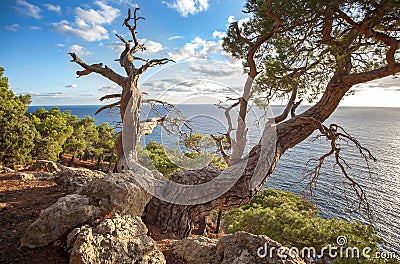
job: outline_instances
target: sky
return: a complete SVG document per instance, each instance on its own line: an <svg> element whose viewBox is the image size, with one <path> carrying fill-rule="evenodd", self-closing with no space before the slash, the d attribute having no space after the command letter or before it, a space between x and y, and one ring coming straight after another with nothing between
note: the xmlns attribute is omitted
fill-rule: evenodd
<svg viewBox="0 0 400 264"><path fill-rule="evenodd" d="M2 38L0 42L0 64L5 70L4 75L9 78L10 88L17 94L32 94L32 105L86 105L101 104L99 98L106 94L119 92L120 88L103 77L93 74L76 79L75 71L82 69L71 61L68 52L74 52L89 64L102 62L123 75L122 69L115 60L124 46L115 35L117 33L128 38L128 31L121 25L129 8L141 7L139 15L146 19L139 21L137 32L139 40L147 46L147 51L138 55L147 58L170 58L177 62L154 68L144 74L140 81L140 88L148 93L148 97L172 101L174 103L214 103L227 97L238 97L245 81L240 62L233 60L221 47L222 40L230 22L245 20L247 15L241 12L246 0L99 0L92 1L72 0L68 1L28 0L1 0L2 6L0 10L0 31ZM389 106L400 107L400 79L388 78L356 87L356 95L347 97L341 105L362 106Z"/></svg>

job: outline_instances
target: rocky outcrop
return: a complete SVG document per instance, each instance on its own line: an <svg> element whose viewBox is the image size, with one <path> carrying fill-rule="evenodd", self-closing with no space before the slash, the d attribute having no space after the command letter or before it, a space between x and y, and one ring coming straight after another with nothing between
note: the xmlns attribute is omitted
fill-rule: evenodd
<svg viewBox="0 0 400 264"><path fill-rule="evenodd" d="M99 224L92 227L88 226L84 226L73 230L68 237L68 245L72 246L69 264L121 263L160 264L167 263L161 251L157 247L156 242L147 235L148 230L139 217L123 216L116 215L111 218L101 220Z"/></svg>
<svg viewBox="0 0 400 264"><path fill-rule="evenodd" d="M7 167L2 167L4 166L0 165L0 173L12 173L16 171L12 169Z"/></svg>
<svg viewBox="0 0 400 264"><path fill-rule="evenodd" d="M190 237L180 240L175 241L171 244L172 252L181 257L190 264L195 264L214 263L216 254L216 247L218 240L214 239L210 239L203 236L199 236L198 238Z"/></svg>
<svg viewBox="0 0 400 264"><path fill-rule="evenodd" d="M57 173L61 171L61 170L60 166L56 163L52 161L42 160L36 160L28 169L28 170L33 171L40 171L52 173Z"/></svg>
<svg viewBox="0 0 400 264"><path fill-rule="evenodd" d="M106 176L106 174L102 172L98 171L93 171L88 169L80 168L75 168L65 167L58 175L56 179L55 179L57 184L66 190L70 191L74 191L88 183L95 180L100 179Z"/></svg>
<svg viewBox="0 0 400 264"><path fill-rule="evenodd" d="M189 264L201 264L205 263L218 264L274 264L278 263L283 264L306 264L299 256L291 256L288 249L284 249L278 242L274 241L266 236L258 235L254 235L244 232L238 232L223 237L219 240L209 239L204 237L192 238L187 238L172 243L172 251L176 254L181 257ZM279 252L280 256L278 256L278 249L282 249Z"/></svg>
<svg viewBox="0 0 400 264"><path fill-rule="evenodd" d="M236 232L236 233L224 236L218 242L216 252L215 263L228 264L274 264L278 263L287 264L306 264L299 256L291 256L288 249L282 248L282 245L266 236L260 235L255 235L244 232Z"/></svg>
<svg viewBox="0 0 400 264"><path fill-rule="evenodd" d="M21 246L36 247L46 245L60 238L69 232L74 228L80 226L88 221L93 220L101 215L111 213L117 213L123 215L141 216L147 203L152 197L140 187L133 182L132 174L126 173L110 174L104 177L89 182L74 194L61 198L54 204L48 208L42 211L39 217L27 230L21 241Z"/></svg>
<svg viewBox="0 0 400 264"><path fill-rule="evenodd" d="M113 213L117 213L123 215L127 214L135 216L141 216L147 203L151 200L151 195L149 194L134 182L133 176L128 172L123 173L108 174L106 177L91 182L78 190L77 193L89 197L105 211Z"/></svg>
<svg viewBox="0 0 400 264"><path fill-rule="evenodd" d="M47 245L52 242L58 239L69 232L73 228L96 218L101 215L101 209L90 204L90 198L76 194L72 195L68 195L59 199L56 203L47 208L42 210L37 220L30 225L21 240L21 246L27 246L31 248Z"/></svg>
<svg viewBox="0 0 400 264"><path fill-rule="evenodd" d="M11 176L12 179L26 181L47 180L50 180L55 178L55 176L53 173L47 172L20 172L12 175Z"/></svg>

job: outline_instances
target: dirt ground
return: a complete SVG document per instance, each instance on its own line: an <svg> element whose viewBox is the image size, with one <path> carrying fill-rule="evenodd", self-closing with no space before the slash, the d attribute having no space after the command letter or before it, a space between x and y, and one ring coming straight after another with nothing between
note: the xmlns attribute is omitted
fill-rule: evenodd
<svg viewBox="0 0 400 264"><path fill-rule="evenodd" d="M26 229L39 215L40 211L46 208L55 202L61 197L67 194L59 189L53 181L24 181L12 179L9 174L0 174L0 203L6 203L6 207L0 211L0 263L67 263L67 256L62 242L43 248L31 249L20 246L20 239Z"/></svg>

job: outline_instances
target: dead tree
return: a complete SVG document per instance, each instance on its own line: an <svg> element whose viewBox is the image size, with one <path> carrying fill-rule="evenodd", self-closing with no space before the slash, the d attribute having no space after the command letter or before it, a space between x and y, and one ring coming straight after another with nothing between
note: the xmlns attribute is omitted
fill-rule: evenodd
<svg viewBox="0 0 400 264"><path fill-rule="evenodd" d="M130 32L132 40L126 40L122 35L115 34L121 40L125 47L118 60L121 67L125 70L126 76L120 75L107 66L101 63L88 65L74 53L69 53L72 58L71 62L74 62L81 66L84 70L77 71L77 77L85 76L94 73L100 74L121 87L122 91L120 94L116 94L106 95L101 98L101 101L108 99L117 99L117 101L108 105L102 107L95 113L97 114L104 110L119 107L122 124L124 122L125 114L129 110L132 114L131 122L133 143L131 153L129 153L130 157L136 160L137 156L136 149L139 143L141 133L140 128L140 109L143 99L142 91L138 88L138 82L141 75L150 68L159 65L163 65L173 60L165 58L148 60L134 55L138 52L146 50L145 46L139 43L136 33L138 21L145 18L137 16L139 8L135 8L133 15L129 8L128 15L125 19L123 24ZM115 144L115 148L118 161L118 169L127 169L125 159L122 143L122 137L120 133ZM136 66L136 62L141 62L141 66Z"/></svg>

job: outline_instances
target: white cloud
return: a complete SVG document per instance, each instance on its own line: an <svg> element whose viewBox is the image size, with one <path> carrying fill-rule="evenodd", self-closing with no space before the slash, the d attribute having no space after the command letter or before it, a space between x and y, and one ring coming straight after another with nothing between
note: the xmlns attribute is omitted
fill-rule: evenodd
<svg viewBox="0 0 400 264"><path fill-rule="evenodd" d="M81 46L77 45L71 45L69 48L69 52L74 53L78 55L88 55L92 53L86 50L86 49Z"/></svg>
<svg viewBox="0 0 400 264"><path fill-rule="evenodd" d="M190 69L193 73L197 73L196 75L213 78L216 77L227 77L235 75L241 75L242 73L242 69L240 68L234 67L233 65L216 61L213 61L207 60L205 64L203 61L190 62Z"/></svg>
<svg viewBox="0 0 400 264"><path fill-rule="evenodd" d="M144 39L141 41L143 41L146 47L146 50L142 53L149 54L156 53L161 51L164 50L164 46L161 43L149 40Z"/></svg>
<svg viewBox="0 0 400 264"><path fill-rule="evenodd" d="M71 85L67 85L64 87L69 88L78 88L78 85L76 84L69 84Z"/></svg>
<svg viewBox="0 0 400 264"><path fill-rule="evenodd" d="M213 41L206 41L201 38L197 37L190 42L191 43L186 43L183 47L179 49L174 52L168 52L168 56L172 59L176 61L191 58L197 57L198 58L207 58L207 55L211 53L216 53L220 50L220 46L217 42Z"/></svg>
<svg viewBox="0 0 400 264"><path fill-rule="evenodd" d="M109 2L122 6L126 6L135 8L139 7L137 3L135 3L131 0L110 0L107 2Z"/></svg>
<svg viewBox="0 0 400 264"><path fill-rule="evenodd" d="M78 17L86 22L93 24L110 24L114 19L118 17L120 12L119 9L114 8L100 1L96 1L95 4L99 6L100 10L89 9L87 10L83 9L79 7L76 8L76 13Z"/></svg>
<svg viewBox="0 0 400 264"><path fill-rule="evenodd" d="M228 17L227 22L228 22L227 27L229 27L231 23L236 22L234 21L238 22L239 27L240 27L245 23L250 21L250 17L246 17L238 20L235 19L235 16L232 15Z"/></svg>
<svg viewBox="0 0 400 264"><path fill-rule="evenodd" d="M99 1L94 3L101 8L98 10L90 9L86 10L79 7L75 10L77 15L74 22L72 22L65 20L52 24L53 29L58 32L70 34L78 36L82 38L87 41L98 41L109 38L108 31L101 25L106 24L110 24L113 20L119 16L119 10Z"/></svg>
<svg viewBox="0 0 400 264"><path fill-rule="evenodd" d="M40 19L41 17L40 13L42 12L41 8L28 2L24 0L17 0L16 3L15 9L19 12L25 15L32 17L36 19Z"/></svg>
<svg viewBox="0 0 400 264"><path fill-rule="evenodd" d="M61 43L59 43L55 45L57 46L55 47L65 47L65 45Z"/></svg>
<svg viewBox="0 0 400 264"><path fill-rule="evenodd" d="M186 17L189 15L194 15L200 12L202 12L208 10L209 6L208 0L175 0L171 3L172 2L161 1L168 6L168 8L172 8L176 10L180 13L181 16Z"/></svg>
<svg viewBox="0 0 400 264"><path fill-rule="evenodd" d="M50 98L54 99L59 98L64 98L66 94L66 92L51 92L45 93L37 92L33 92L29 94L34 98Z"/></svg>
<svg viewBox="0 0 400 264"><path fill-rule="evenodd" d="M106 44L104 45L120 53L125 50L125 45L121 42L114 42L112 43Z"/></svg>
<svg viewBox="0 0 400 264"><path fill-rule="evenodd" d="M105 28L100 25L93 25L89 26L89 25L83 23L79 23L79 18L77 18L77 23L73 23L66 20L63 20L59 22L55 23L52 24L52 28L56 31L61 33L65 33L75 35L80 37L87 41L97 41L109 38L108 33L108 32Z"/></svg>
<svg viewBox="0 0 400 264"><path fill-rule="evenodd" d="M19 24L13 24L11 25L5 26L5 29L10 31L13 32L17 32L19 30L20 26Z"/></svg>
<svg viewBox="0 0 400 264"><path fill-rule="evenodd" d="M40 30L43 28L36 26L30 26L29 29L33 31L36 30Z"/></svg>
<svg viewBox="0 0 400 264"><path fill-rule="evenodd" d="M215 30L212 35L214 39L215 38L221 39L227 36L226 32L222 32Z"/></svg>
<svg viewBox="0 0 400 264"><path fill-rule="evenodd" d="M61 7L58 5L48 4L44 4L44 6L48 9L46 10L51 11L57 13L59 15L61 15Z"/></svg>
<svg viewBox="0 0 400 264"><path fill-rule="evenodd" d="M182 36L172 36L167 39L169 40L181 39L185 38Z"/></svg>
<svg viewBox="0 0 400 264"><path fill-rule="evenodd" d="M118 92L120 89L119 88L115 86L110 85L108 86L104 86L98 89L98 91L102 92L103 93L111 93Z"/></svg>

